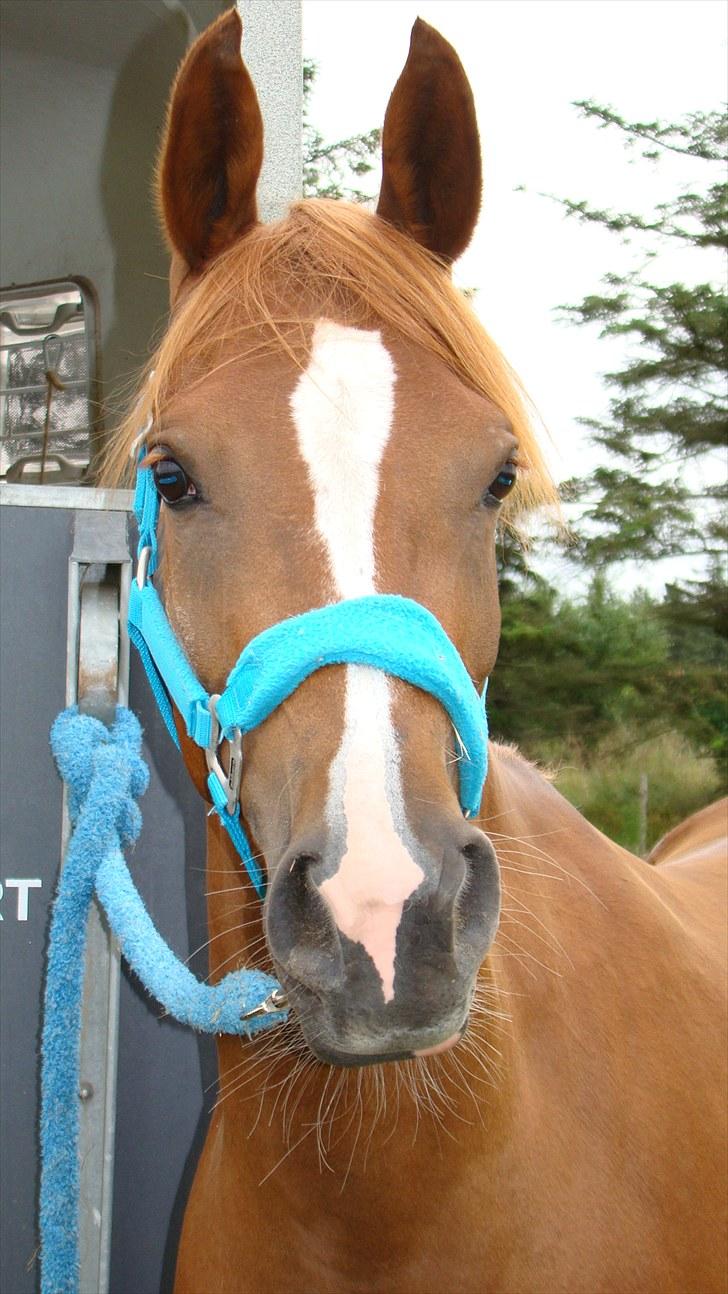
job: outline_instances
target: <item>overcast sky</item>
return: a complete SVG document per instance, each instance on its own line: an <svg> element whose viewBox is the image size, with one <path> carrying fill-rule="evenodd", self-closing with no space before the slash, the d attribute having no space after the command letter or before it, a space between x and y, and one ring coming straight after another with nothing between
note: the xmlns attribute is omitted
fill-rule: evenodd
<svg viewBox="0 0 728 1294"><path fill-rule="evenodd" d="M638 249L621 249L616 236L566 219L560 208L539 194L552 193L620 209L649 210L652 204L701 178L704 163L673 157L658 166L628 156L617 131L601 131L579 116L571 101L587 98L610 104L630 119L673 121L689 111L718 109L728 96L728 9L722 0L418 0L303 0L304 52L319 64L310 117L328 139L381 126L387 100L406 57L411 26L418 15L439 29L458 51L474 90L485 163L485 195L479 228L457 271L460 282L478 288L477 312L521 376L556 444L552 464L559 478L581 471L593 455L575 419L604 412L607 398L599 375L620 359L616 347L597 341L596 331L558 324L554 308L597 289L603 273L633 264ZM708 277L708 262L686 263L670 248L661 249L657 271L663 280ZM721 271L713 260L712 277Z"/></svg>

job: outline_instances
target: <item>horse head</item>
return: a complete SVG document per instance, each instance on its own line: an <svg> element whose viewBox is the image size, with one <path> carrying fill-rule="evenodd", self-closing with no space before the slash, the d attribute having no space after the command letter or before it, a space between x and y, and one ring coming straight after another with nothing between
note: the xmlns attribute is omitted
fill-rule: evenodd
<svg viewBox="0 0 728 1294"><path fill-rule="evenodd" d="M377 212L321 200L298 202L284 220L264 227L257 221L256 186L263 156L263 121L240 51L241 22L233 10L211 27L190 50L174 85L159 171L160 207L172 254L172 318L144 395L153 419L145 450L160 498L161 584L168 617L206 689L220 693L237 656L258 632L310 609L373 594L399 594L429 609L455 645L475 686L482 690L496 660L499 630L495 551L498 517L548 493L547 477L508 367L451 281L450 265L470 241L481 202L480 150L472 94L457 55L439 34L418 19L408 57L387 109L383 134L383 178ZM457 1043L467 1024L477 973L493 941L499 918L500 888L496 855L484 831L463 816L458 797L459 739L445 710L429 693L363 664L318 669L245 739L240 801L243 818L268 871L264 923L268 951L312 1051L322 1060L343 1066L434 1053ZM180 738L190 772L204 794L205 765L181 729Z"/></svg>

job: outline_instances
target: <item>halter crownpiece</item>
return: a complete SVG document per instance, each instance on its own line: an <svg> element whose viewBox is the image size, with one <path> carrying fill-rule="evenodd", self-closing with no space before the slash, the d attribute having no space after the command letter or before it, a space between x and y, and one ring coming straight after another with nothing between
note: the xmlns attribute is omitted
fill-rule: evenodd
<svg viewBox="0 0 728 1294"><path fill-rule="evenodd" d="M198 679L175 634L151 580L157 566L159 502L151 468L141 466L145 451L143 444L136 446L139 460L134 506L139 534L137 575L130 592L128 625L130 639L138 649L165 724L179 749L172 708L173 701L192 741L205 751L208 770L207 784L213 807L233 842L261 899L265 893L265 879L249 845L241 818L239 798L244 734L257 727L313 673L328 665L354 664L369 666L399 678L434 696L449 714L460 749L460 805L467 818L478 815L487 768L487 722L483 697L479 696L460 655L435 616L421 604L399 595L375 594L337 602L276 623L251 640L238 659L221 694L211 696ZM223 741L229 745L228 773L224 771L218 754Z"/></svg>

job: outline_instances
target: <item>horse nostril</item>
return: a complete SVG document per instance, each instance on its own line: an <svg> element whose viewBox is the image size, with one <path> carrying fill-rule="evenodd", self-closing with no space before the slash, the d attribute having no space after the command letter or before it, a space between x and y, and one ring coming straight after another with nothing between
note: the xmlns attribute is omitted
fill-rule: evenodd
<svg viewBox="0 0 728 1294"><path fill-rule="evenodd" d="M464 861L466 873L458 899L459 927L460 936L463 943L472 945L482 955L495 935L500 913L500 881L498 864L493 846L483 832L472 828L472 836L460 848L460 856Z"/></svg>
<svg viewBox="0 0 728 1294"><path fill-rule="evenodd" d="M344 971L339 937L327 906L319 893L313 873L323 860L322 852L300 848L292 850L281 859L273 877L266 902L266 930L269 949L281 972L314 992L331 991L339 984Z"/></svg>
<svg viewBox="0 0 728 1294"><path fill-rule="evenodd" d="M300 873L307 873L315 865L321 862L321 855L308 852L303 852L296 855L292 858L288 867L288 873L291 874L296 870Z"/></svg>
<svg viewBox="0 0 728 1294"><path fill-rule="evenodd" d="M488 852L485 843L472 841L461 848L460 852L470 866L482 864Z"/></svg>

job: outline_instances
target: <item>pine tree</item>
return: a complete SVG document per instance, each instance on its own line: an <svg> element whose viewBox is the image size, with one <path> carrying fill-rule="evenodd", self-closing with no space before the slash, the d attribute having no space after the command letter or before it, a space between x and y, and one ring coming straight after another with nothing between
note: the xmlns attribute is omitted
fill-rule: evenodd
<svg viewBox="0 0 728 1294"><path fill-rule="evenodd" d="M647 256L644 270L604 276L601 290L564 309L568 317L579 324L598 324L601 337L625 337L635 345L620 368L604 375L612 396L607 419L582 419L594 442L607 451L610 460L583 479L568 483L567 496L582 502L577 555L594 567L632 557L648 559L687 553L717 559L724 553L728 534L725 517L726 475L715 460L728 441L728 302L724 282L697 281L692 284L658 282L653 273L657 246L671 243L700 252L728 249L727 117L720 113L693 113L677 123L628 122L611 109L583 100L576 105L587 119L623 133L626 145L653 163L671 152L698 160L705 172L701 183L656 206L651 216L600 209L584 201L559 200L571 217L605 227L625 240L640 240Z"/></svg>
<svg viewBox="0 0 728 1294"><path fill-rule="evenodd" d="M373 171L380 144L381 130L375 129L327 144L322 135L310 121L309 112L310 99L317 72L317 65L313 60L305 59L303 68L303 197L321 197L366 203L373 195L360 187L360 182Z"/></svg>
<svg viewBox="0 0 728 1294"><path fill-rule="evenodd" d="M728 441L728 299L725 283L725 253L728 248L728 119L723 113L693 113L676 123L626 121L610 108L583 100L576 105L587 119L622 133L626 146L653 164L672 152L693 160L700 181L655 207L651 216L600 209L585 202L561 201L567 212L576 219L602 226L623 240L637 243L645 255L642 270L604 276L601 291L564 310L578 325L597 324L601 337L625 337L632 345L622 366L604 376L612 395L606 418L581 420L607 459L587 477L567 483L566 493L580 502L579 535L571 556L594 572L627 558L655 560L674 555L696 558L696 578L668 585L662 602L654 609L667 635L668 651L662 666L660 706L673 725L701 750L711 752L721 765L728 750L728 710L726 703L728 648L726 558L726 445ZM692 283L659 281L657 249L668 245L687 248L697 269ZM722 276L705 274L704 256L714 272L717 252L724 270Z"/></svg>

